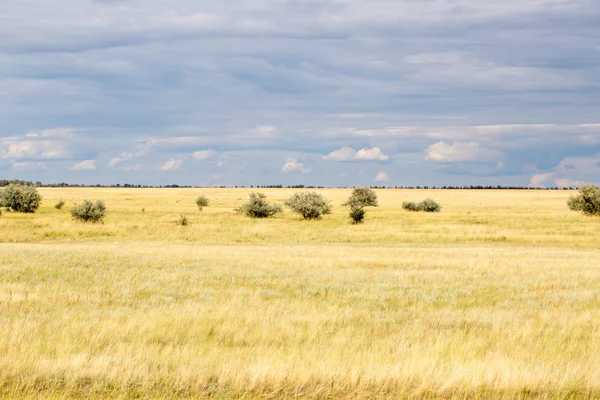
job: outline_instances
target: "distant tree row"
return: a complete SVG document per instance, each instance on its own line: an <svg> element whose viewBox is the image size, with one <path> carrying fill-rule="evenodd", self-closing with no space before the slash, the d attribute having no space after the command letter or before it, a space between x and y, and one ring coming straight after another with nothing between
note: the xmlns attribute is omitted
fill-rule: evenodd
<svg viewBox="0 0 600 400"><path fill-rule="evenodd" d="M109 185L93 184L88 185L80 184L56 183L44 184L38 181L37 182L18 180L12 180L2 179L0 182L0 187L4 187L10 184L31 185L38 187L92 187L105 188L206 188L209 186L197 186L170 184L168 185L149 185L131 184L127 183L123 184L113 184ZM488 185L450 186L446 185L442 186L419 186L369 186L369 188L376 189L424 189L447 190L576 190L576 187L571 187L559 188L555 187L545 188L541 187ZM344 189L355 188L355 186L339 186L335 187L304 185L303 184L286 186L279 184L275 185L229 185L213 186L216 188L229 188L274 189L318 189L333 188Z"/></svg>
<svg viewBox="0 0 600 400"><path fill-rule="evenodd" d="M41 182L36 182L20 180L11 180L1 179L0 182L0 187L4 187L8 186L12 184L20 185L41 186Z"/></svg>

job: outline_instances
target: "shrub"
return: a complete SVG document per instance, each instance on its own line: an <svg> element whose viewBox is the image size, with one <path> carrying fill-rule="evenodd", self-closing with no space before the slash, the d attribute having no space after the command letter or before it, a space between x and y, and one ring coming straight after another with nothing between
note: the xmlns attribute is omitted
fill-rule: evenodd
<svg viewBox="0 0 600 400"><path fill-rule="evenodd" d="M318 193L314 192L296 192L289 198L285 200L285 206L291 209L295 213L299 214L306 220L320 219L323 215L332 214L332 207L329 201L325 197Z"/></svg>
<svg viewBox="0 0 600 400"><path fill-rule="evenodd" d="M262 193L251 192L248 201L240 207L235 209L235 211L243 213L249 217L256 218L266 218L274 216L275 214L283 212L281 205L275 204L269 204L267 200L265 195Z"/></svg>
<svg viewBox="0 0 600 400"><path fill-rule="evenodd" d="M437 202L430 198L426 198L421 204L420 202L420 207L422 211L429 212L439 212L441 211L441 207Z"/></svg>
<svg viewBox="0 0 600 400"><path fill-rule="evenodd" d="M209 199L203 195L200 195L196 200L196 204L198 207L201 212L204 206L205 207L209 206Z"/></svg>
<svg viewBox="0 0 600 400"><path fill-rule="evenodd" d="M187 216L181 214L177 222L177 225L183 226L187 226L189 223Z"/></svg>
<svg viewBox="0 0 600 400"><path fill-rule="evenodd" d="M421 210L420 205L414 202L403 202L402 206L403 208L404 209L410 211L419 211Z"/></svg>
<svg viewBox="0 0 600 400"><path fill-rule="evenodd" d="M376 192L372 189L367 187L362 187L360 188L355 188L352 192L349 198L343 205L348 206L355 209L367 207L378 207L378 201Z"/></svg>
<svg viewBox="0 0 600 400"><path fill-rule="evenodd" d="M600 215L600 189L595 185L588 184L581 187L577 196L571 196L567 203L568 207L572 210L581 212L586 215Z"/></svg>
<svg viewBox="0 0 600 400"><path fill-rule="evenodd" d="M81 204L75 205L71 210L71 214L74 219L79 220L83 222L91 222L93 223L102 222L106 214L106 208L104 203L102 200L98 200L94 203L88 200L84 200Z"/></svg>
<svg viewBox="0 0 600 400"><path fill-rule="evenodd" d="M411 202L403 202L402 206L404 210L413 211L436 212L440 212L442 207L435 201L432 199L428 198L419 203Z"/></svg>
<svg viewBox="0 0 600 400"><path fill-rule="evenodd" d="M16 212L29 213L33 213L41 206L42 197L38 192L35 186L31 185L9 184L0 194L0 206L6 207L8 209Z"/></svg>
<svg viewBox="0 0 600 400"><path fill-rule="evenodd" d="M362 223L366 214L365 207L378 207L378 201L376 192L372 189L367 187L362 187L360 188L355 188L348 199L343 205L346 206L350 206L350 211L349 215L354 224Z"/></svg>
<svg viewBox="0 0 600 400"><path fill-rule="evenodd" d="M54 206L54 208L59 210L64 206L65 202L63 199L60 199Z"/></svg>
<svg viewBox="0 0 600 400"><path fill-rule="evenodd" d="M359 224L363 222L365 214L366 214L365 210L362 208L351 208L350 213L349 212L350 217L353 221L354 224Z"/></svg>

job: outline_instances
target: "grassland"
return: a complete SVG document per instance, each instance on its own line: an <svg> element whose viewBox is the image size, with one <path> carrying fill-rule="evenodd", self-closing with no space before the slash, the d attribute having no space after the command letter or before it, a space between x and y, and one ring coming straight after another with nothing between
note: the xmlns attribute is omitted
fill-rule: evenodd
<svg viewBox="0 0 600 400"><path fill-rule="evenodd" d="M44 205L35 215L5 213L0 218L0 398L203 398L600 398L600 219L573 214L565 206L569 191L379 191L380 209L369 209L365 225L350 225L346 210L340 206L350 190L320 190L337 205L334 214L320 221L303 221L291 213L269 220L250 220L231 211L247 199L248 189L69 189L43 189ZM84 198L105 200L110 213L103 225L86 225L70 220L68 207ZM440 214L409 213L401 209L402 200L418 200L433 196L444 208ZM201 193L211 198L211 206L199 213L193 201ZM272 201L282 201L292 190L263 190ZM175 225L180 213L189 216L190 226ZM62 211L51 207L61 197L68 203Z"/></svg>

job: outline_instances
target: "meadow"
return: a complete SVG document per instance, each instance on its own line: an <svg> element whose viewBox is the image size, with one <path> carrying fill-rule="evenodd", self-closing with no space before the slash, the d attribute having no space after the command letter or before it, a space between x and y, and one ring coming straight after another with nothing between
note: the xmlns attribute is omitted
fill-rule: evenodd
<svg viewBox="0 0 600 400"><path fill-rule="evenodd" d="M316 190L332 200L335 212L319 221L305 221L289 212L267 220L252 220L232 211L246 200L251 189L150 189L42 188L43 204L36 214L4 213L0 218L0 398L483 398L600 398L600 218L581 216L565 207L570 191L378 190L380 207L368 209L364 225L352 225L342 204L351 190L333 189ZM71 220L68 208L84 199L104 199L109 212L104 224L85 224ZM402 210L402 200L418 201L431 196L443 206L442 213L413 213ZM282 203L295 189L261 189L271 201ZM193 200L202 193L212 202L200 213ZM175 224L181 214L188 216L189 226ZM61 197L67 203L61 211L52 207Z"/></svg>

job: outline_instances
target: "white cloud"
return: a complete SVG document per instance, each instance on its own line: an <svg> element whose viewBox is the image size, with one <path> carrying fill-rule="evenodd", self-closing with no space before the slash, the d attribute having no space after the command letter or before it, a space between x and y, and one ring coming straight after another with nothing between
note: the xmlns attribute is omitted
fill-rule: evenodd
<svg viewBox="0 0 600 400"><path fill-rule="evenodd" d="M72 128L53 128L55 129L51 129L43 130L39 136L43 137L58 138L66 138L75 136L74 131Z"/></svg>
<svg viewBox="0 0 600 400"><path fill-rule="evenodd" d="M123 171L140 171L144 169L145 165L141 164L135 164L137 165L128 166L123 168Z"/></svg>
<svg viewBox="0 0 600 400"><path fill-rule="evenodd" d="M375 147L371 149L360 149L360 150L356 152L356 158L359 160L378 160L382 161L387 160L390 158L388 156L383 154L380 148L376 147Z"/></svg>
<svg viewBox="0 0 600 400"><path fill-rule="evenodd" d="M298 161L298 159L287 159L285 164L284 164L282 168L282 172L286 173L295 172L299 172L305 174L309 173L312 171L310 169L306 168L304 164Z"/></svg>
<svg viewBox="0 0 600 400"><path fill-rule="evenodd" d="M159 169L163 171L175 171L181 168L181 167L183 163L183 159L179 159L173 158L171 159L160 166Z"/></svg>
<svg viewBox="0 0 600 400"><path fill-rule="evenodd" d="M150 154L150 146L143 146L136 152L126 152L121 154L120 156L111 158L107 166L110 167L115 167L122 163L131 159L138 158L146 156Z"/></svg>
<svg viewBox="0 0 600 400"><path fill-rule="evenodd" d="M45 160L69 158L71 155L70 151L62 144L58 141L39 141L12 139L5 139L0 142L0 159L19 160Z"/></svg>
<svg viewBox="0 0 600 400"><path fill-rule="evenodd" d="M193 153L194 160L195 159L201 161L210 159L211 158L215 155L216 155L216 151L212 150L213 149L209 149L207 150L197 151Z"/></svg>
<svg viewBox="0 0 600 400"><path fill-rule="evenodd" d="M41 162L13 162L11 166L11 169L16 170L45 170L47 169L47 165L45 163Z"/></svg>
<svg viewBox="0 0 600 400"><path fill-rule="evenodd" d="M249 130L246 136L250 138L267 138L275 136L277 133L277 128L273 126L267 125L261 125Z"/></svg>
<svg viewBox="0 0 600 400"><path fill-rule="evenodd" d="M554 180L554 182L557 186L561 188L570 187L579 187L587 183L585 181L563 178L558 178Z"/></svg>
<svg viewBox="0 0 600 400"><path fill-rule="evenodd" d="M531 177L530 182L528 186L531 187L545 187L546 185L555 175L554 173L544 173L540 174L537 174Z"/></svg>
<svg viewBox="0 0 600 400"><path fill-rule="evenodd" d="M576 87L585 83L581 80L562 73L557 73L549 69L539 68L528 66L520 66L506 65L482 58L476 54L467 52L450 51L446 52L413 54L406 57L407 63L417 66L411 78L420 81L434 82L443 85L458 85L462 87L470 86L485 87L501 87L507 90L512 90L542 88L553 88Z"/></svg>
<svg viewBox="0 0 600 400"><path fill-rule="evenodd" d="M380 161L384 161L390 158L382 152L380 148L376 147L369 149L361 149L357 151L350 147L346 146L332 152L328 155L322 158L327 160L342 161L371 161L375 160Z"/></svg>
<svg viewBox="0 0 600 400"><path fill-rule="evenodd" d="M208 140L204 137L188 136L178 136L176 137L156 137L148 139L145 146L159 147L157 148L170 149L175 148L175 149L187 146L196 146L204 144Z"/></svg>
<svg viewBox="0 0 600 400"><path fill-rule="evenodd" d="M481 147L478 143L470 142L454 142L453 144L449 144L443 141L441 141L430 146L426 150L426 160L430 160L436 162L454 162L477 161L495 161L502 157L501 153L497 151L491 150Z"/></svg>
<svg viewBox="0 0 600 400"><path fill-rule="evenodd" d="M386 172L382 171L378 172L375 178L376 181L381 182L385 182L389 181L389 176Z"/></svg>
<svg viewBox="0 0 600 400"><path fill-rule="evenodd" d="M96 165L95 164L95 160L85 160L75 165L70 169L73 171L92 171L97 169Z"/></svg>

